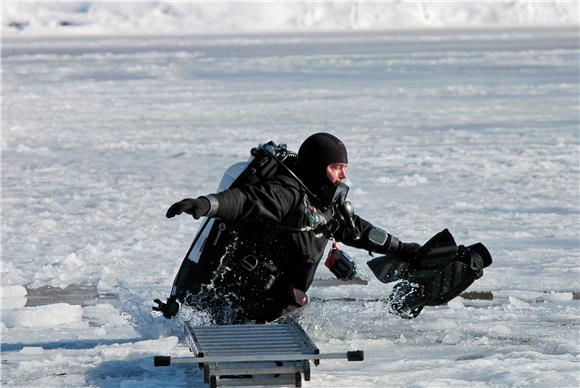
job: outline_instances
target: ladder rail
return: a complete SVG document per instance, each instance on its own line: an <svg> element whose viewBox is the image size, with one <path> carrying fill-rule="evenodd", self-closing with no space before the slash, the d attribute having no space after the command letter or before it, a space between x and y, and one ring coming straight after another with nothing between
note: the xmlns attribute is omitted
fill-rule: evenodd
<svg viewBox="0 0 580 388"><path fill-rule="evenodd" d="M168 356L156 356L157 363L168 363L165 365L160 365L156 364L156 366L167 366L171 364L192 364L224 362L268 361L285 361L308 360L339 359L346 359L349 361L364 361L364 351L358 350L356 351L325 353L316 354L294 353L290 353L282 354L278 353L264 354L242 355L233 355L197 356L172 357Z"/></svg>

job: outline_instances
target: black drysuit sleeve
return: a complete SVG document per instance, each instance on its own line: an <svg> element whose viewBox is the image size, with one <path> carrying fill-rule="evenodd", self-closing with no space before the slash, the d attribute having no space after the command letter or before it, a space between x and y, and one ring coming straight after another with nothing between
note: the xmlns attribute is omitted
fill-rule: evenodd
<svg viewBox="0 0 580 388"><path fill-rule="evenodd" d="M360 238L355 240L354 233L348 228L344 222L341 222L339 229L335 232L334 236L337 241L353 247L366 250L370 252L374 252L384 254L386 253L390 242L391 235L388 235L387 241L382 245L377 244L369 240L369 233L375 226L368 221L356 215L353 215L353 219L355 227L359 232Z"/></svg>
<svg viewBox="0 0 580 388"><path fill-rule="evenodd" d="M296 183L290 178L283 176L271 179L267 181L231 189L211 195L217 199L219 205L216 212L211 216L227 221L242 222L246 221L285 224L284 220L288 214L298 207L302 200L302 195L300 190Z"/></svg>

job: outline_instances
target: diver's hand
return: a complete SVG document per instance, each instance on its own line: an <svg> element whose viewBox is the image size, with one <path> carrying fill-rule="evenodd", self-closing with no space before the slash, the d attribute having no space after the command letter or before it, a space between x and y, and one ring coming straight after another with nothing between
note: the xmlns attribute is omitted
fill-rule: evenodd
<svg viewBox="0 0 580 388"><path fill-rule="evenodd" d="M152 310L161 312L165 318L170 319L178 313L180 306L178 302L176 301L175 297L169 297L166 303L161 302L158 298L153 301L158 305L152 307Z"/></svg>
<svg viewBox="0 0 580 388"><path fill-rule="evenodd" d="M171 218L184 212L191 215L196 219L198 219L203 216L207 215L210 210L210 204L209 200L204 197L200 197L196 199L187 198L175 203L167 210L166 217Z"/></svg>
<svg viewBox="0 0 580 388"><path fill-rule="evenodd" d="M420 251L421 245L417 243L406 243L400 242L395 254L398 258L404 261L410 262L414 260L419 249Z"/></svg>

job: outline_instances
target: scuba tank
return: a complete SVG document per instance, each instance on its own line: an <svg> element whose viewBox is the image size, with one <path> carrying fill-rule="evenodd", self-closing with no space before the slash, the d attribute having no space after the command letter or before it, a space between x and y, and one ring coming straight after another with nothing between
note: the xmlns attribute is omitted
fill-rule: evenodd
<svg viewBox="0 0 580 388"><path fill-rule="evenodd" d="M179 310L179 303L183 303L187 294L195 294L199 292L203 284L210 284L228 245L236 238L228 223L217 219L206 218L195 236L192 243L183 260L172 286L170 294L165 303L158 299L153 300L157 305L152 309L162 312L164 317L170 318L176 315ZM251 150L249 160L245 162L239 162L229 167L224 174L218 187L218 192L244 185L253 184L266 180L278 174L281 168L302 183L286 164L290 164L297 158L296 154L288 150L285 144L278 145L272 141L265 144L261 144ZM266 270L249 259L241 263L253 268L251 269ZM271 276L265 276L268 280L266 287L275 281Z"/></svg>

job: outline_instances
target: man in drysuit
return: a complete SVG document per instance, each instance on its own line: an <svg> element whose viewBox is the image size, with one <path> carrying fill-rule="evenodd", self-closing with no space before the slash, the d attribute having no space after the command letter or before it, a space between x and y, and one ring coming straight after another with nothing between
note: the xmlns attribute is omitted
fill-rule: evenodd
<svg viewBox="0 0 580 388"><path fill-rule="evenodd" d="M207 217L216 219L229 234L227 239L223 239L221 232L207 239L217 245L220 237L225 243L213 265L207 265L205 279L184 300L196 308L210 311L217 323L269 322L307 303L307 293L328 241L332 239L350 246L395 257L403 261L412 261L421 245L414 243L405 243L354 214L346 198L347 187L344 182L348 163L347 149L341 140L329 133L316 133L306 139L300 147L298 153L284 162L285 167L278 169L275 175L249 183L240 182L236 187L195 199L187 198L172 205L167 212L168 219L185 212L196 218ZM354 262L343 252L334 249L326 264L339 279L351 279L357 270Z"/></svg>

